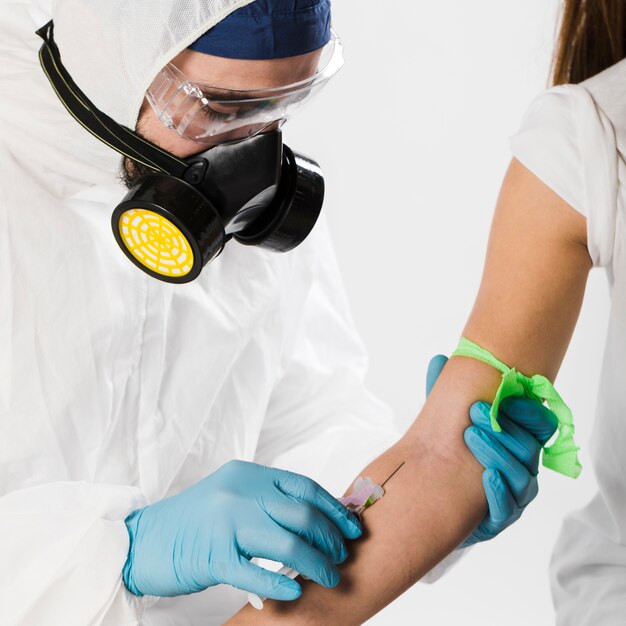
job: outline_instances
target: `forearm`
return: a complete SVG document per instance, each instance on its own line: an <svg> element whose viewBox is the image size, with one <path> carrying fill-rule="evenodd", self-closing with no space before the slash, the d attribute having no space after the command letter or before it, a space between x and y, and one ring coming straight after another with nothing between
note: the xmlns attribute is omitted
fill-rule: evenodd
<svg viewBox="0 0 626 626"><path fill-rule="evenodd" d="M248 624L289 624L294 626L325 624L361 624L410 587L465 539L485 515L486 505L481 480L482 468L463 444L462 436L470 406L477 394L492 395L498 384L498 373L481 363L454 358L445 369L432 395L413 428L394 446L369 465L362 473L381 483L404 461L403 466L386 486L383 499L364 513L365 536L350 546L351 558L341 568L342 583L335 589L325 589L308 582L303 582L304 591L301 599L291 603L267 602L261 612L246 606L231 622L230 626ZM443 411L464 418L442 422L454 425L456 446L443 445L437 440L439 428L432 428ZM473 383L459 386L458 377Z"/></svg>
<svg viewBox="0 0 626 626"><path fill-rule="evenodd" d="M491 401L500 383L500 373L486 364L466 358L454 358L447 364L422 412L401 441L362 472L381 482L402 460L406 463L387 486L385 497L365 513L366 537L352 546L352 558L342 569L342 583L332 591L307 583L301 600L288 604L269 603L260 614L248 606L228 624L289 624L293 626L320 624L360 624L408 588L467 537L485 515L487 509L481 478L482 468L464 445L463 433L469 422L468 409L475 400ZM579 313L590 264L584 241L585 221L516 161L512 163L500 194L481 289L464 334L525 374L541 373L554 380Z"/></svg>

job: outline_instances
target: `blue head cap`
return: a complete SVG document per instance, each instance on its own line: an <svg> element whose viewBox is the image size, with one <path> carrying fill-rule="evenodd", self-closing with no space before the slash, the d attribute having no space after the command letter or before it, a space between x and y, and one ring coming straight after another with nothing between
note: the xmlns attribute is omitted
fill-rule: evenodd
<svg viewBox="0 0 626 626"><path fill-rule="evenodd" d="M189 49L221 57L237 59L274 59L299 55L321 48L330 41L331 0L257 0L233 12L192 44Z"/></svg>

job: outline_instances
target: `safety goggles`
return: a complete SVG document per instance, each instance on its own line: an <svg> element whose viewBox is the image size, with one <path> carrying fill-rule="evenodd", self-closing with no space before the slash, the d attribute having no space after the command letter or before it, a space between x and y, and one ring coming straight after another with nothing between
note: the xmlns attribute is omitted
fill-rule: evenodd
<svg viewBox="0 0 626 626"><path fill-rule="evenodd" d="M323 48L317 72L313 76L293 84L275 88L243 91L231 90L189 81L181 71L172 63L164 67L148 89L146 96L154 112L164 125L178 133L183 138L210 145L243 139L257 135L270 128L279 128L285 121L318 93L343 65L343 47L339 38L332 32L331 41Z"/></svg>

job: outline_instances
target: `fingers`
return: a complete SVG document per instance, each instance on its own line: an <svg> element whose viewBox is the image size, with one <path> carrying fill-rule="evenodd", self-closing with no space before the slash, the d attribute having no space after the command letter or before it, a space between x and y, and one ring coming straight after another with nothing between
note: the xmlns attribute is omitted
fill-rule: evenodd
<svg viewBox="0 0 626 626"><path fill-rule="evenodd" d="M497 469L504 475L518 506L522 507L527 505L537 494L537 481L530 473L527 468L514 457L500 442L477 426L470 426L465 430L464 437L466 443L478 461L487 469Z"/></svg>
<svg viewBox="0 0 626 626"><path fill-rule="evenodd" d="M255 594L261 597L267 597L275 600L288 601L294 600L301 596L302 590L299 584L295 581L281 574L267 570L261 567L251 563L246 559L241 557L238 566L235 567L227 584Z"/></svg>
<svg viewBox="0 0 626 626"><path fill-rule="evenodd" d="M492 532L493 537L517 520L521 514L521 510L518 506L506 482L498 470L492 469L486 469L483 473L482 480L489 508L489 514L484 523L489 527Z"/></svg>
<svg viewBox="0 0 626 626"><path fill-rule="evenodd" d="M539 457L541 450L541 446L532 434L509 419L500 412L499 417L499 423L503 431L499 433L492 430L489 413L491 406L484 402L477 402L470 409L470 418L473 424L483 430L485 434L502 444L513 456L525 466L532 475L538 474Z"/></svg>
<svg viewBox="0 0 626 626"><path fill-rule="evenodd" d="M481 477L489 508L489 513L472 534L465 541L461 546L464 547L492 539L516 521L520 516L523 510L516 503L511 492L502 476L496 469L486 469Z"/></svg>
<svg viewBox="0 0 626 626"><path fill-rule="evenodd" d="M339 571L331 559L311 546L300 537L276 525L268 532L257 532L248 538L245 548L246 555L278 561L290 567L324 587L335 587L339 582L340 578Z"/></svg>
<svg viewBox="0 0 626 626"><path fill-rule="evenodd" d="M362 527L357 517L353 514L324 489L314 481L304 476L283 470L272 470L274 484L285 494L297 500L306 502L313 506L334 523L344 536L349 539L355 539L362 535Z"/></svg>
<svg viewBox="0 0 626 626"><path fill-rule="evenodd" d="M298 502L288 496L280 494L283 502L278 501L273 511L266 511L271 518L283 528L301 537L309 544L323 553L335 563L344 562L348 555L343 538L338 528L317 509L306 502Z"/></svg>
<svg viewBox="0 0 626 626"><path fill-rule="evenodd" d="M533 435L538 442L543 445L550 439L555 432L558 426L558 420L549 408L535 401L528 398L518 397L508 397L500 404L500 410L512 421Z"/></svg>
<svg viewBox="0 0 626 626"><path fill-rule="evenodd" d="M435 383L448 360L448 358L444 355L437 355L431 359L428 367L426 381L426 396L429 396Z"/></svg>

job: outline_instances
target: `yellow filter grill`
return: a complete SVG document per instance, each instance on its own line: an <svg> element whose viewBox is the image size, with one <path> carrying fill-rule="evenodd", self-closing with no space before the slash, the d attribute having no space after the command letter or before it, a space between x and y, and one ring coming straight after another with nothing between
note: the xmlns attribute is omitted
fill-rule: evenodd
<svg viewBox="0 0 626 626"><path fill-rule="evenodd" d="M162 216L150 210L136 208L125 211L119 219L119 230L122 238L127 248L140 264L161 275L171 277L182 277L186 275L192 270L194 263L193 251L187 239L174 224Z"/></svg>

